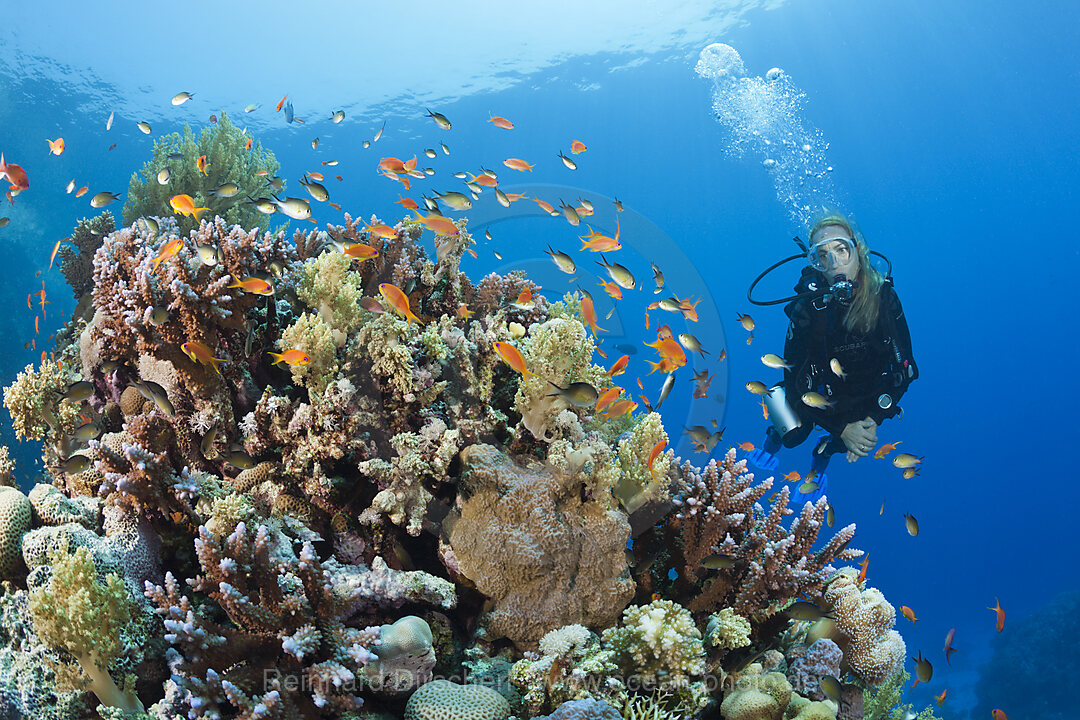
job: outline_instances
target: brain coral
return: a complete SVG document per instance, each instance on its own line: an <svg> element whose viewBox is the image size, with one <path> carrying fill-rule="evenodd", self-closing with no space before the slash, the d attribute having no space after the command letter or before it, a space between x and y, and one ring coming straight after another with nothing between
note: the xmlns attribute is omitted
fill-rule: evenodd
<svg viewBox="0 0 1080 720"><path fill-rule="evenodd" d="M856 571L852 568L842 568L829 583L824 597L834 613L836 627L843 639L834 638L844 650L845 660L853 672L871 685L880 685L903 666L906 649L903 639L893 627L895 623L895 610L879 590L872 588L860 591Z"/></svg>
<svg viewBox="0 0 1080 720"><path fill-rule="evenodd" d="M623 550L631 532L626 514L599 500L582 498L580 479L537 464L523 467L490 445L479 444L467 447L460 453L463 464L460 505L461 511L450 533L450 543L462 574L471 580L480 591L494 600L495 607L485 622L492 638L507 637L523 649L534 649L547 631L574 623L596 627L612 626L634 594L635 584L628 571Z"/></svg>
<svg viewBox="0 0 1080 720"><path fill-rule="evenodd" d="M9 486L0 486L0 577L8 577L20 557L22 536L30 529L32 514L32 507L28 498L16 488Z"/></svg>
<svg viewBox="0 0 1080 720"><path fill-rule="evenodd" d="M510 706L506 699L493 689L478 685L461 685L445 680L437 680L424 684L412 694L406 706L403 720L505 720L510 714Z"/></svg>

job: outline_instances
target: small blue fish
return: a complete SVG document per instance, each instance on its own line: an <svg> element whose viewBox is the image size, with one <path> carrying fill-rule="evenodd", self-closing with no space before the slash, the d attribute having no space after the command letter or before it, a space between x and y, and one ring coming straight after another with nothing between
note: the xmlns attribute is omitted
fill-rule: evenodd
<svg viewBox="0 0 1080 720"><path fill-rule="evenodd" d="M285 118L287 123L292 123L294 120L294 114L293 105L290 99L286 104L284 109L285 111Z"/></svg>
<svg viewBox="0 0 1080 720"><path fill-rule="evenodd" d="M679 576L678 572L674 568L670 568L668 574L668 578L673 581L677 579Z"/></svg>

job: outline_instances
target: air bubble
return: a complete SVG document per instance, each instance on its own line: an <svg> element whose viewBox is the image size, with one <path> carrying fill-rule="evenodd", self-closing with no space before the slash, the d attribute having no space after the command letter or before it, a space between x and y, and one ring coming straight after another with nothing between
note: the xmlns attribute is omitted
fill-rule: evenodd
<svg viewBox="0 0 1080 720"><path fill-rule="evenodd" d="M780 68L775 67L766 72L766 80L770 81L774 81L780 78L783 72Z"/></svg>
<svg viewBox="0 0 1080 720"><path fill-rule="evenodd" d="M776 161L771 158L766 158L762 163L763 167L770 169L774 168L776 165Z"/></svg>

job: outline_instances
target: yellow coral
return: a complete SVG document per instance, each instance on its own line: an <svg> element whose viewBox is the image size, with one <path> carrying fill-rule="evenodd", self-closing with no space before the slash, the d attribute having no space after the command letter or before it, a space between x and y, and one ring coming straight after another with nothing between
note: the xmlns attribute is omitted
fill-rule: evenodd
<svg viewBox="0 0 1080 720"><path fill-rule="evenodd" d="M627 510L632 513L647 502L667 500L669 496L667 475L674 455L673 450L666 450L658 455L654 461L650 473L648 461L653 448L659 441L668 441L668 436L663 427L661 416L657 413L652 412L640 419L631 432L630 438L619 441L618 446L619 479L613 492Z"/></svg>
<svg viewBox="0 0 1080 720"><path fill-rule="evenodd" d="M27 365L12 384L4 388L4 403L11 415L13 427L19 439L42 440L54 440L69 434L80 424L78 403L57 400L65 391L74 378L70 372L62 368L60 363L46 359L36 371L32 365Z"/></svg>
<svg viewBox="0 0 1080 720"><path fill-rule="evenodd" d="M358 305L363 296L361 275L350 270L352 260L339 252L326 252L302 265L297 291L299 298L316 310L323 321L333 329L337 345L343 345L347 334L359 327L360 319Z"/></svg>
<svg viewBox="0 0 1080 720"><path fill-rule="evenodd" d="M374 317L364 322L360 327L351 346L354 352L362 348L372 363L372 372L387 378L394 391L404 396L413 390L413 360L411 351L402 341L409 331L407 321L400 320L388 312Z"/></svg>
<svg viewBox="0 0 1080 720"><path fill-rule="evenodd" d="M306 387L316 394L321 394L329 383L335 379L339 369L336 353L337 345L333 328L318 315L303 313L295 322L283 331L280 352L295 348L300 349L307 354L310 359L309 364L291 366L293 382Z"/></svg>
<svg viewBox="0 0 1080 720"><path fill-rule="evenodd" d="M515 399L515 409L522 417L522 424L538 439L550 442L571 432L571 425L565 418L559 422L559 416L567 410L574 414L581 414L591 409L568 408L568 403L556 394L551 382L564 387L573 382L587 382L597 388L604 386L608 379L603 368L592 364L591 359L596 347L580 322L573 319L555 318L533 327L520 347L528 369L537 375L522 378ZM576 429L579 435L581 430L579 425Z"/></svg>
<svg viewBox="0 0 1080 720"><path fill-rule="evenodd" d="M723 608L719 613L715 613L710 616L707 626L705 639L707 644L729 650L748 646L752 643L750 637L751 625L748 619L738 614L731 608Z"/></svg>

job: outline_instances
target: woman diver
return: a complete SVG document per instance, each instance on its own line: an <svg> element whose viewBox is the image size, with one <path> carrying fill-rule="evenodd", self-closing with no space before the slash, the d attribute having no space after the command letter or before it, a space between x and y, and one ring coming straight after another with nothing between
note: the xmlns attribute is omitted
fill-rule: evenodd
<svg viewBox="0 0 1080 720"><path fill-rule="evenodd" d="M790 320L784 351L784 381L770 389L764 399L771 422L764 445L749 454L748 461L761 470L770 471L777 469L779 446L791 448L805 442L816 425L824 429L812 452L811 476L819 489L807 494L795 493L794 501L814 500L825 492L827 483L825 471L832 455L844 451L849 463L868 455L877 443L877 427L886 419L902 413L897 403L919 372L912 356L908 326L890 274L883 276L870 262L867 242L844 215L832 214L817 221L811 229L809 249L802 244L808 264L795 288L797 296L759 304L788 302L784 309ZM794 256L771 267L751 285L750 292L762 276L786 261L804 256Z"/></svg>

